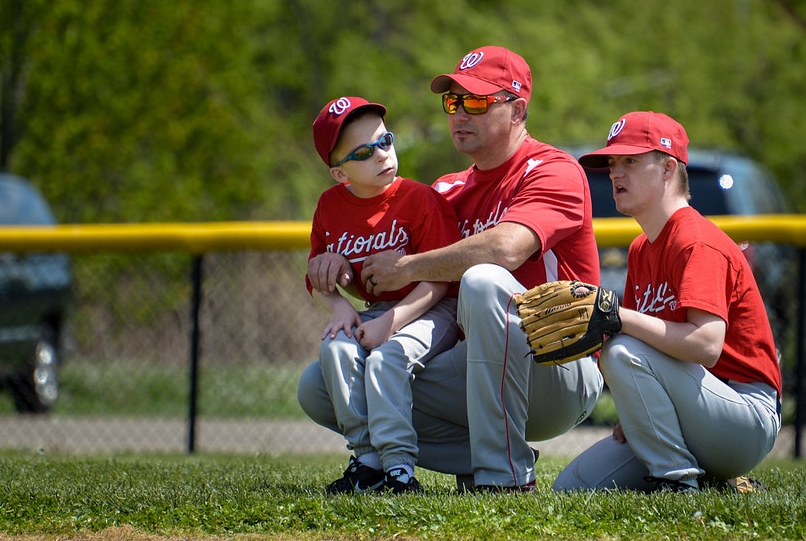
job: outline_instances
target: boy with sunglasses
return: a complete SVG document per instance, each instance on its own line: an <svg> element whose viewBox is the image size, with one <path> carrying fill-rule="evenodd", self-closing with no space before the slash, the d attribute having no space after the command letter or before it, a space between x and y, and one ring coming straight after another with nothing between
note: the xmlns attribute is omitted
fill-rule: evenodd
<svg viewBox="0 0 806 541"><path fill-rule="evenodd" d="M467 339L433 359L413 383L415 425L419 439L419 466L456 475L459 486L499 492L534 491L535 455L528 442L554 438L582 422L592 411L602 389L602 379L594 360L587 358L563 365L545 366L534 363L520 325L512 295L551 280L570 279L599 283L599 261L592 225L590 194L584 172L571 155L530 137L525 126L532 85L530 68L522 57L502 47L489 46L473 50L461 59L453 72L434 78L430 90L441 95L455 149L473 158L473 167L439 178L434 186L448 198L457 213L463 239L449 246L417 254L403 254L387 251L368 257L361 271L330 262L315 287L327 289L353 271L374 295L422 280L460 280L458 321ZM332 416L312 392L303 408L324 421ZM312 368L303 375L302 386L316 388L318 376Z"/></svg>
<svg viewBox="0 0 806 541"><path fill-rule="evenodd" d="M396 493L423 491L413 472L418 457L417 436L412 425L410 380L434 355L454 345L458 339L455 289L450 295L448 281L425 281L381 293L372 293L356 282L354 292L367 306L359 313L336 287L325 292L312 288L310 275L305 277L308 290L332 315L322 334L318 365L335 419L334 429L344 435L354 455L343 477L326 487L331 494L387 490ZM429 186L397 176L398 163L394 147L394 135L385 128L386 107L359 97L343 97L326 104L312 125L316 149L337 184L321 194L312 222L310 260L331 253L345 257L357 272L370 254L389 249L408 254L441 247L459 240L456 216L448 202Z"/></svg>

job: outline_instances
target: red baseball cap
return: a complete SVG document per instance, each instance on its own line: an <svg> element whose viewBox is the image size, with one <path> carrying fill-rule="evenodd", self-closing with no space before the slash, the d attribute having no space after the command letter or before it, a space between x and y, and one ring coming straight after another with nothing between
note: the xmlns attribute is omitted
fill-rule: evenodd
<svg viewBox="0 0 806 541"><path fill-rule="evenodd" d="M497 46L486 46L467 53L459 62L452 74L445 74L437 76L431 83L431 90L435 93L442 93L447 92L452 82L456 82L470 93L481 95L491 95L504 89L529 101L532 89L532 80L530 68L524 59L515 53L503 47Z"/></svg>
<svg viewBox="0 0 806 541"><path fill-rule="evenodd" d="M687 147L689 139L682 125L667 115L650 111L630 112L611 126L607 141L606 147L581 156L578 160L584 167L593 168L608 168L607 156L635 155L656 150L663 152L686 164L688 160Z"/></svg>
<svg viewBox="0 0 806 541"><path fill-rule="evenodd" d="M361 97L341 97L329 102L319 113L312 126L315 146L318 153L328 167L330 167L330 155L337 143L342 128L347 119L362 110L373 109L384 119L387 110L382 104L372 103Z"/></svg>

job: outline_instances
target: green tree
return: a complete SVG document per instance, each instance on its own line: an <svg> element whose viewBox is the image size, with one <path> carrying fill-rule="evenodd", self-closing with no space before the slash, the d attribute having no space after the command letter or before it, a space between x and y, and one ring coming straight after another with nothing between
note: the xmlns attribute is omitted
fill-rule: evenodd
<svg viewBox="0 0 806 541"><path fill-rule="evenodd" d="M65 222L114 222L309 219L319 193L332 183L313 150L310 125L318 110L333 97L359 94L389 105L388 124L396 132L401 174L429 183L442 173L468 166L470 160L454 151L441 108L428 86L434 75L452 70L461 55L478 45L501 44L521 53L533 67L534 91L528 124L533 136L554 144L601 143L611 123L625 112L638 109L659 109L683 121L697 146L722 146L743 151L772 169L799 211L806 211L806 110L801 103L806 90L805 50L806 9L791 0L680 0L674 3L648 0L639 6L629 1L549 0L536 5L528 0L457 0L448 4L421 0L241 0L237 2L130 0L83 2L76 0L11 0L0 4L0 61L4 113L0 133L10 169L33 180L53 203L59 219Z"/></svg>
<svg viewBox="0 0 806 541"><path fill-rule="evenodd" d="M131 0L89 3L67 0L55 2L26 1L24 11L38 14L25 47L25 80L16 117L23 134L13 152L13 168L37 181L56 208L62 222L174 221L232 219L251 207L251 202L260 195L259 184L243 180L255 176L255 163L264 143L253 126L260 116L254 79L242 75L251 71L252 55L247 26L251 17L235 3L211 3L207 11L198 10L195 2L184 0L167 3L151 0Z"/></svg>

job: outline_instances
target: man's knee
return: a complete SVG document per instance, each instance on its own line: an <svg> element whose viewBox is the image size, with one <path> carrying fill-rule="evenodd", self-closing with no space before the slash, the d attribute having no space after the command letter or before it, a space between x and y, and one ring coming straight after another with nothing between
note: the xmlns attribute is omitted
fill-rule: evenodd
<svg viewBox="0 0 806 541"><path fill-rule="evenodd" d="M305 413L314 421L319 424L327 426L331 423L334 417L332 404L329 398L320 367L318 362L314 362L307 366L302 372L298 386L297 394L298 402Z"/></svg>
<svg viewBox="0 0 806 541"><path fill-rule="evenodd" d="M488 264L479 264L471 267L464 272L460 284L460 298L463 293L478 292L490 287L493 283L491 277L501 269L498 265Z"/></svg>

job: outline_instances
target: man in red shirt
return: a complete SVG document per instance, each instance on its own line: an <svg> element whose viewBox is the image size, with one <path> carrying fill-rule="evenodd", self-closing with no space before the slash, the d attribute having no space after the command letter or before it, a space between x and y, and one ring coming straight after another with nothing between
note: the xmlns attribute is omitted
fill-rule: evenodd
<svg viewBox="0 0 806 541"><path fill-rule="evenodd" d="M576 458L556 479L555 490L620 488L682 492L697 491L700 479L727 480L746 474L771 451L780 427L781 374L766 311L748 262L735 242L688 204L690 198L686 168L688 138L683 127L668 116L651 112L630 112L612 126L606 147L578 159L585 168L609 168L617 211L636 219L643 231L630 245L624 302L619 311L623 330L604 345L599 362L621 420L612 437L602 440Z"/></svg>
<svg viewBox="0 0 806 541"><path fill-rule="evenodd" d="M441 95L455 149L470 156L475 163L469 169L439 178L434 186L447 197L456 211L463 239L449 246L413 255L387 251L366 258L360 279L372 293L395 290L415 281L460 281L457 319L466 338L452 349L433 358L413 381L413 419L420 449L418 465L438 471L463 475L462 484L490 491L534 491L535 455L528 442L550 439L573 428L592 412L602 389L602 379L594 360L588 358L561 366L541 366L532 361L512 297L548 280L577 279L598 284L599 260L592 225L590 193L584 171L570 155L531 137L525 126L532 89L531 69L522 57L502 47L489 46L473 50L461 59L452 73L440 75L431 82L431 90ZM308 369L299 385L307 390L305 410L325 425L329 419L315 367ZM330 259L308 275L327 276L315 287L330 288L350 270Z"/></svg>

